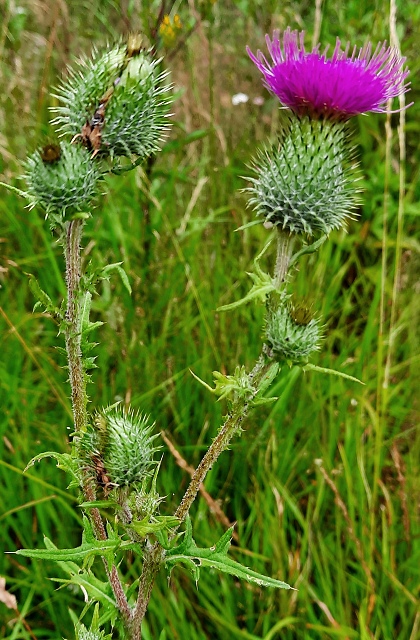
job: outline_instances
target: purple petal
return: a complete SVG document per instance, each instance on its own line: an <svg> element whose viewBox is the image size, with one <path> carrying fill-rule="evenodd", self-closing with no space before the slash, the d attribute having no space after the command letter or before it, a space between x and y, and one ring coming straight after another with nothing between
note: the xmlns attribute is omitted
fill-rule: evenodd
<svg viewBox="0 0 420 640"><path fill-rule="evenodd" d="M281 43L279 31L275 31L272 40L266 35L267 48L272 59L271 65L260 50L255 56L247 47L248 54L264 76L264 85L279 98L283 105L302 115L331 117L343 120L355 115L369 111L385 112L387 100L409 91L409 83L403 84L409 72L404 66L405 58L401 58L396 50L379 42L373 54L370 42L358 50L355 46L349 56L350 42L343 51L339 38L330 59L327 55L328 46L321 54L318 45L309 53L304 50L304 32L291 31L289 27L284 33Z"/></svg>

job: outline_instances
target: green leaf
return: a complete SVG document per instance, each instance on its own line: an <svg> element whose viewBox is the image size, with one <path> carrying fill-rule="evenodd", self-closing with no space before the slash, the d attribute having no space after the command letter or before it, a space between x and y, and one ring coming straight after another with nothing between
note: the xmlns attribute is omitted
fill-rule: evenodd
<svg viewBox="0 0 420 640"><path fill-rule="evenodd" d="M36 463L46 458L54 458L57 462L57 468L61 469L69 473L73 479L69 486L70 487L75 486L79 486L80 482L80 469L77 460L67 453L48 452L44 452L39 454L30 460L24 470L25 472Z"/></svg>
<svg viewBox="0 0 420 640"><path fill-rule="evenodd" d="M237 365L233 375L226 375L216 371L213 372L215 386L214 393L219 396L219 400L231 396L235 398L244 398L249 399L254 395L256 391L251 382L249 374L246 371L246 367Z"/></svg>
<svg viewBox="0 0 420 640"><path fill-rule="evenodd" d="M254 226L257 225L261 225L261 220L253 220L243 225L236 229L235 228L235 232L241 231Z"/></svg>
<svg viewBox="0 0 420 640"><path fill-rule="evenodd" d="M116 175L120 175L133 169L137 167L143 162L144 158L143 156L140 156L136 161L128 164L119 164L112 168L111 172Z"/></svg>
<svg viewBox="0 0 420 640"><path fill-rule="evenodd" d="M133 521L126 529L132 529L138 535L143 538L150 534L155 534L163 530L168 530L180 524L179 519L172 516L158 516L153 519L154 521L150 522L147 515L142 521Z"/></svg>
<svg viewBox="0 0 420 640"><path fill-rule="evenodd" d="M278 398L275 397L267 398L262 397L265 392L271 385L278 374L280 369L279 363L272 363L268 370L265 373L259 383L258 391L256 395L252 401L252 406L257 406L265 404L269 404L276 401Z"/></svg>
<svg viewBox="0 0 420 640"><path fill-rule="evenodd" d="M80 311L81 323L82 333L89 327L90 321L89 321L91 306L92 295L90 291L85 291L83 295L82 300L80 307Z"/></svg>
<svg viewBox="0 0 420 640"><path fill-rule="evenodd" d="M117 612L117 605L113 596L111 587L108 582L101 581L92 574L84 569L80 569L79 565L70 561L58 561L57 563L62 570L70 576L70 579L55 578L51 578L52 580L63 584L63 586L73 584L78 585L83 591L88 594L90 598L105 605L113 607ZM58 549L49 538L44 538L44 542L47 549L51 551Z"/></svg>
<svg viewBox="0 0 420 640"><path fill-rule="evenodd" d="M304 372L309 371L316 371L330 375L335 375L333 376L341 377L360 384L365 386L365 383L355 377L349 375L342 372L333 370L328 368L324 368L310 363L308 363L301 367Z"/></svg>
<svg viewBox="0 0 420 640"><path fill-rule="evenodd" d="M22 197L23 197L28 200L30 200L29 194L26 192L6 183L0 181L0 186L4 187L10 191L15 193Z"/></svg>
<svg viewBox="0 0 420 640"><path fill-rule="evenodd" d="M111 508L115 509L119 507L119 504L113 500L110 499L106 500L99 500L81 503L77 506L84 509L91 509L95 508L99 509L104 508Z"/></svg>
<svg viewBox="0 0 420 640"><path fill-rule="evenodd" d="M253 286L245 297L235 302L219 307L216 311L225 311L234 309L255 299L259 299L263 302L265 302L268 295L274 291L277 291L278 289L275 279L263 271L259 265L259 262L273 241L273 236L267 242L259 254L254 261L255 273L247 272L247 274L254 282Z"/></svg>
<svg viewBox="0 0 420 640"><path fill-rule="evenodd" d="M186 529L183 541L178 545L166 551L165 564L170 571L176 564L180 563L185 564L197 580L199 576L198 567L205 566L234 576L262 586L287 589L292 589L292 587L286 583L276 579L268 577L253 570L233 560L226 555L230 547L233 527L226 531L214 547L208 548L198 548L192 536L192 529L189 517L186 521Z"/></svg>
<svg viewBox="0 0 420 640"><path fill-rule="evenodd" d="M132 294L132 289L126 272L121 266L123 262L114 263L106 266L101 270L100 275L101 279L108 279L113 272L117 272L120 277L123 284L130 295Z"/></svg>
<svg viewBox="0 0 420 640"><path fill-rule="evenodd" d="M302 249L292 256L289 263L289 268L298 261L298 259L304 255L313 253L318 250L319 247L328 239L328 235L325 235L313 243L309 245L305 245Z"/></svg>
<svg viewBox="0 0 420 640"><path fill-rule="evenodd" d="M82 544L78 547L71 549L61 549L53 548L45 542L46 538L44 539L47 549L21 549L13 553L21 556L58 562L67 562L69 561L89 567L97 554L107 559L109 569L112 567L115 552L121 545L121 540L117 535L113 534L106 540L96 540L88 519L84 516L84 531L82 537Z"/></svg>
<svg viewBox="0 0 420 640"><path fill-rule="evenodd" d="M29 287L31 291L35 297L38 301L34 307L34 311L38 306L42 306L46 312L52 315L56 320L63 321L63 317L59 308L55 305L53 303L51 299L45 291L43 291L35 277L31 274L28 273L29 281Z"/></svg>

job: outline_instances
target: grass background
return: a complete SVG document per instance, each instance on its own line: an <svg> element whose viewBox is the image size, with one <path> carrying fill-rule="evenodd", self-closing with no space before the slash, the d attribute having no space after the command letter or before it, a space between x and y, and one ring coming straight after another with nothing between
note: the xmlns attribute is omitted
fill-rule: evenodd
<svg viewBox="0 0 420 640"><path fill-rule="evenodd" d="M419 285L419 106L407 109L405 133L398 138L399 115L358 117L352 123L363 175L364 194L359 219L350 223L347 233L334 233L317 255L304 257L293 282L297 294L309 298L327 323L327 338L315 362L363 379L365 386L297 369L284 370L272 391L280 400L251 414L243 434L208 475L206 487L231 522L237 522L233 557L298 589L293 592L265 590L202 570L198 590L186 571L175 569L169 584L163 574L156 584L144 629L144 639L212 638L257 640L335 638L416 640L419 636L419 447L414 398L418 389ZM277 101L268 95L244 47L264 48L264 34L275 28L305 28L309 45L315 33L323 44L334 44L336 36L358 45L390 38L390 5L381 1L289 2L246 0L215 2L193 0L165 4L181 17L182 29L174 42L160 43L178 91L172 135L147 176L143 169L107 180L107 189L86 229L84 259L98 265L123 260L134 290L131 298L117 278L103 285L94 303L94 315L107 323L97 332L99 366L90 393L95 407L121 400L151 413L187 462L196 467L226 410L191 377L189 368L210 384L213 369L232 374L237 363L252 367L261 347L262 308L254 304L224 315L215 309L244 295L251 284L246 274L268 235L260 226L235 234L234 229L250 220L241 177L260 143L275 135L279 114ZM62 548L79 545L81 515L63 474L48 460L22 475L27 461L43 450L67 451L71 417L68 385L53 321L32 309L34 302L26 274L32 273L57 302L64 294L62 254L40 212L28 212L13 194L0 190L0 449L0 539L2 550L41 546L44 534ZM70 59L132 30L153 31L161 2L61 0L0 0L0 180L17 184L23 159L52 130L48 128L49 87L57 83ZM58 587L48 577L64 577L57 566L0 555L0 573L17 599L19 614L0 603L0 637L17 639L74 637L68 609L80 612L84 605L82 592ZM412 0L397 3L397 33L411 70L412 89L406 101L418 100L420 6ZM167 498L161 513L172 513L189 479L166 447L159 488ZM224 530L202 498L194 505L194 536L200 546L211 546ZM247 103L233 107L231 97L241 91L251 97ZM136 579L140 566L133 560L127 569L129 579ZM401 142L407 151L401 163Z"/></svg>

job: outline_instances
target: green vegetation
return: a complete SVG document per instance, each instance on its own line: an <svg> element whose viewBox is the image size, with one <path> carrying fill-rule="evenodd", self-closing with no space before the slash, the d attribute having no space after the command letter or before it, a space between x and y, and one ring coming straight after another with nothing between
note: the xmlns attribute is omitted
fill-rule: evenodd
<svg viewBox="0 0 420 640"><path fill-rule="evenodd" d="M371 115L351 121L365 190L359 220L349 222L348 233L334 232L317 254L304 257L295 281L298 295L312 291L313 310L327 322L325 343L313 362L362 379L366 386L312 371L284 370L271 393L280 399L250 415L243 433L222 456L205 481L210 498L197 500L192 513L196 545L207 548L228 529L216 507L236 526L231 558L289 584L298 591L268 590L223 574L202 571L198 589L186 570L175 567L169 585L163 572L153 593L144 629L144 640L252 639L256 640L334 638L415 640L420 630L418 483L420 450L413 401L418 385L418 301L419 244L415 234L420 209L418 104L406 111L406 162L401 162L397 127L400 116ZM101 294L92 300L93 320L106 322L96 331L98 366L89 389L96 406L122 401L152 414L167 437L157 490L167 496L160 513L172 514L190 478L180 459L195 467L220 425L225 409L189 372L211 384L213 369L233 375L236 365L252 365L260 352L262 307L256 302L224 313L215 310L242 297L250 288L249 272L268 235L260 225L234 233L254 217L241 190L257 147L275 133L280 117L277 101L262 89L259 74L245 52L245 45L263 48L265 32L277 27L306 28L309 41L319 26L321 43L334 43L336 35L357 45L390 37L389 10L382 2L326 2L318 19L311 2L203 2L174 4L183 25L173 34L162 32L162 45L179 97L173 106L175 127L156 163L107 180L107 195L97 200L96 213L86 226L84 258L95 266L123 261L131 283L132 296L116 273L101 284ZM64 356L57 351L56 324L36 309L28 275L33 274L54 302L65 295L62 252L39 211L24 210L20 198L2 189L0 204L0 448L0 547L6 551L42 546L44 535L62 550L79 546L82 511L53 460L44 460L23 474L27 462L43 450L67 452L72 418ZM23 161L47 131L48 107L55 105L46 88L57 83L71 54L89 53L91 46L141 28L152 34L161 3L129 3L68 1L63 3L3 0L0 36L0 116L0 180L17 185ZM0 603L0 638L70 638L70 608L79 614L85 605L83 593L48 579L69 577L55 563L2 554L0 568L8 590L16 596L19 614ZM405 101L418 100L420 6L411 0L397 13L397 33L411 70L412 89ZM233 107L231 96L243 91L251 100ZM135 558L125 571L132 581L140 574ZM261 262L271 269L275 256L267 251ZM262 106L252 100L263 95Z"/></svg>

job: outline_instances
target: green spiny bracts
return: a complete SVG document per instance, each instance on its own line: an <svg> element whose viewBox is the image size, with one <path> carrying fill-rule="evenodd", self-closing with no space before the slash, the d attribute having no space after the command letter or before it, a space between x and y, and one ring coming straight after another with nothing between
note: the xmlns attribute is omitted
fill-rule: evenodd
<svg viewBox="0 0 420 640"><path fill-rule="evenodd" d="M64 135L75 136L81 133L82 128L88 120L90 121L99 105L101 100L106 92L113 87L113 83L119 76L120 70L123 66L126 54L126 46L120 45L102 54L95 50L93 51L91 59L84 57L77 61L74 68L68 68L68 77L56 90L55 96L62 104L57 107L53 107L52 111L57 114L53 121L58 127L58 131Z"/></svg>
<svg viewBox="0 0 420 640"><path fill-rule="evenodd" d="M128 410L113 407L97 412L95 419L95 433L92 445L94 468L97 463L97 454L99 454L100 463L103 468L104 475L110 486L126 487L135 484L141 483L143 479L149 475L156 464L153 455L161 448L155 445L155 441L158 435L153 433L154 425L148 416Z"/></svg>
<svg viewBox="0 0 420 640"><path fill-rule="evenodd" d="M313 352L319 350L322 334L319 320L313 317L309 308L302 305L293 305L289 303L281 303L277 309L268 312L265 329L265 338L268 349L267 354L279 362L289 362L298 363L305 359Z"/></svg>
<svg viewBox="0 0 420 640"><path fill-rule="evenodd" d="M72 145L66 141L59 144L49 144L34 152L26 161L24 178L27 184L27 195L29 202L29 207L41 206L52 221L87 211L91 201L97 193L97 181L100 176L97 166L93 163L87 150L79 146Z"/></svg>
<svg viewBox="0 0 420 640"><path fill-rule="evenodd" d="M76 628L76 640L111 640L111 635L105 635L105 632L101 631L96 631L88 630L81 622Z"/></svg>
<svg viewBox="0 0 420 640"><path fill-rule="evenodd" d="M161 60L152 59L150 52L139 46L120 44L102 56L95 51L91 60L84 59L79 63L77 71L70 72L69 79L57 90L56 97L61 101L61 105L55 108L56 116L54 122L61 133L71 135L75 141L81 141L94 155L109 156L134 156L143 159L159 150L161 141L165 136L169 127L167 119L172 96L169 92L170 86L164 83L167 73L158 71Z"/></svg>
<svg viewBox="0 0 420 640"><path fill-rule="evenodd" d="M111 640L111 636L100 630L99 619L99 607L96 603L91 624L89 629L82 623L78 620L76 620L73 612L70 612L72 618L75 626L75 636L76 640Z"/></svg>
<svg viewBox="0 0 420 640"><path fill-rule="evenodd" d="M309 236L326 234L345 225L347 218L352 217L357 204L355 184L358 178L354 162L354 151L349 143L345 124L291 116L284 126L277 146L260 153L253 165L258 177L250 179L253 185L246 190L251 193L250 204L269 226L274 225L293 234L305 234Z"/></svg>

